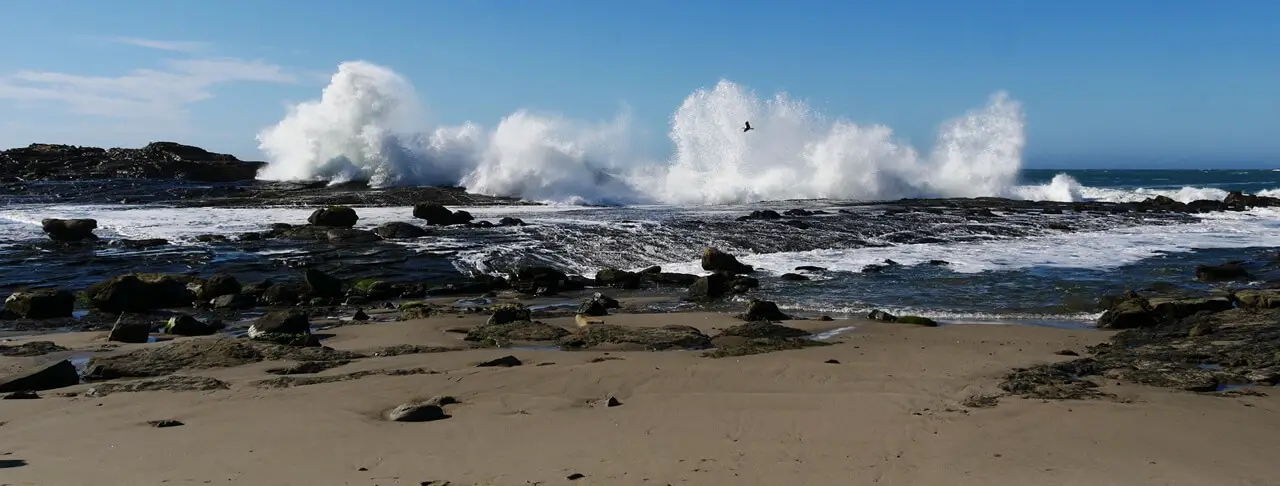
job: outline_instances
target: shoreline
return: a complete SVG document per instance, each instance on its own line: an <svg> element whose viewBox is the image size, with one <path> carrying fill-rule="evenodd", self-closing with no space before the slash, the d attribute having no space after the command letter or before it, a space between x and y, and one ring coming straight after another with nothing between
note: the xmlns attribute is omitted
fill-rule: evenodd
<svg viewBox="0 0 1280 486"><path fill-rule="evenodd" d="M271 359L234 366L184 369L167 376L198 377L226 385L207 390L182 391L205 382L152 378L112 380L41 392L38 400L3 400L5 481L12 484L134 484L169 483L450 485L515 484L825 484L870 483L896 485L1079 484L1207 484L1227 478L1242 484L1265 484L1278 470L1269 452L1280 429L1280 395L1213 396L1119 382L1100 385L1116 400L1028 400L1003 392L998 385L1009 370L1064 363L1118 333L1021 326L957 325L926 327L861 319L780 322L810 332L857 326L825 346L710 359L694 351L641 351L607 347L580 351L481 348L444 351L466 346L453 328L482 326L488 315L438 315L429 318L329 328L322 343L337 352L365 352L407 345L423 347L409 354L362 357L328 369L303 374L278 374L298 361ZM687 324L709 334L745 323L725 313L690 312L669 314L609 314L602 321L635 329ZM457 399L443 408L448 418L426 422L391 422L384 417L396 405L441 396ZM100 333L61 334L51 340L68 347L92 348L104 344ZM181 337L166 343L124 345L101 354L120 355L145 349L225 338ZM518 366L476 367L479 363L509 356L521 361ZM137 391L105 385L156 382L155 391ZM541 320L566 329L575 328L571 316ZM146 421L174 420L182 425L155 428ZM1186 443L1214 443L1214 448L1187 448ZM140 449L155 460L137 461Z"/></svg>

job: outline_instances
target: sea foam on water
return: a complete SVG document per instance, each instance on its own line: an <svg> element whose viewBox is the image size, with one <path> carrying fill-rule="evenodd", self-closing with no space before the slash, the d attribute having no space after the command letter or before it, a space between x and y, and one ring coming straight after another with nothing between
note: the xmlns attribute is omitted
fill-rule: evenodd
<svg viewBox="0 0 1280 486"><path fill-rule="evenodd" d="M673 115L669 135L675 150L667 161L631 151L633 133L625 112L609 122L588 122L519 110L501 120L492 130L470 122L459 126L429 126L412 83L388 68L360 61L342 63L319 99L298 104L278 123L257 136L270 164L258 176L270 180L367 180L374 186L417 185L461 185L476 193L545 201L607 203L723 204L798 198L879 200L906 197L960 197L995 196L1072 201L1080 196L1074 181L1056 181L1053 187L1032 188L1016 186L1022 161L1024 116L1020 104L1001 91L993 95L987 105L943 124L933 151L925 154L896 140L889 126L862 126L843 119L828 119L804 102L781 94L765 99L728 79L690 94ZM757 129L745 134L740 127L749 119Z"/></svg>

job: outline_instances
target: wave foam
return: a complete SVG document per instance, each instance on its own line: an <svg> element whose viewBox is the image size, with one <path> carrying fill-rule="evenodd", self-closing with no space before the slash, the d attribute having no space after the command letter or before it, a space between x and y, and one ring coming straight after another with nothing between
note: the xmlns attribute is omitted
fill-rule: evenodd
<svg viewBox="0 0 1280 486"><path fill-rule="evenodd" d="M781 93L764 101L738 84L723 79L713 88L695 90L673 114L670 135L676 153L664 163L633 152L628 118L625 112L610 122L590 123L521 110L505 118L491 131L474 124L429 127L413 84L390 69L362 61L343 62L319 98L294 106L283 120L259 133L260 146L270 162L258 177L270 180L367 180L375 186L456 184L483 194L567 202L712 204L798 198L880 199L929 196L948 197L1000 196L1019 197L1027 192L1014 186L1020 170L1024 143L1022 106L1003 93L995 93L986 106L943 124L934 150L926 156L895 140L893 130L882 125L862 126L843 119L830 120L805 103ZM757 129L744 134L740 127L747 120ZM1070 191L1053 197L1075 197Z"/></svg>

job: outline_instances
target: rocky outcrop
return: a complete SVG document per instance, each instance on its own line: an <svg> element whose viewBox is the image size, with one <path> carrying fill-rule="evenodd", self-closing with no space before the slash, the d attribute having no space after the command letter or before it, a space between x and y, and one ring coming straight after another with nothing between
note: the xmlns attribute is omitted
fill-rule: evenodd
<svg viewBox="0 0 1280 486"><path fill-rule="evenodd" d="M781 311L775 302L752 299L747 306L746 312L738 317L743 320L755 322L756 321L768 322L789 320L792 318Z"/></svg>
<svg viewBox="0 0 1280 486"><path fill-rule="evenodd" d="M414 206L412 214L414 218L426 220L429 225L438 226L458 225L467 224L473 221L474 217L469 213L461 210L457 211L452 211L440 204L428 203L422 203Z"/></svg>
<svg viewBox="0 0 1280 486"><path fill-rule="evenodd" d="M692 326L672 325L657 327L634 327L605 324L594 324L581 329L560 339L561 346L571 349L591 348L606 345L610 345L648 350L689 349L703 349L711 347L711 339L705 334Z"/></svg>
<svg viewBox="0 0 1280 486"><path fill-rule="evenodd" d="M315 210L308 218L308 223L317 226L340 228L350 228L355 226L359 219L358 215L352 208L344 206L332 206Z"/></svg>
<svg viewBox="0 0 1280 486"><path fill-rule="evenodd" d="M764 321L757 320L725 329L711 340L715 348L704 355L715 358L742 356L828 345L827 343L810 339L809 332Z"/></svg>
<svg viewBox="0 0 1280 486"><path fill-rule="evenodd" d="M4 311L21 318L34 319L67 318L72 316L76 299L72 293L65 290L39 290L27 292L17 292L6 298L4 302Z"/></svg>
<svg viewBox="0 0 1280 486"><path fill-rule="evenodd" d="M378 226L373 232L383 239L409 239L425 237L429 234L427 230L410 223L402 222L389 222Z"/></svg>
<svg viewBox="0 0 1280 486"><path fill-rule="evenodd" d="M80 383L80 376L74 365L67 359L45 364L31 364L25 369L7 377L0 378L0 393L31 391L41 391L73 386Z"/></svg>
<svg viewBox="0 0 1280 486"><path fill-rule="evenodd" d="M204 182L229 182L253 180L266 163L241 161L234 156L209 152L201 148L170 142L154 142L140 149L114 148L109 149L51 144L33 144L27 147L0 151L0 173L14 176L23 181L56 180L153 179L175 179Z"/></svg>
<svg viewBox="0 0 1280 486"><path fill-rule="evenodd" d="M278 311L271 312L256 320L249 328L247 334L250 339L260 341L292 346L308 346L319 345L311 334L308 314L301 311Z"/></svg>
<svg viewBox="0 0 1280 486"><path fill-rule="evenodd" d="M705 270L715 272L720 272L732 275L739 275L754 272L754 267L741 263L734 256L724 252L715 248L709 248L704 251L701 260L701 267Z"/></svg>
<svg viewBox="0 0 1280 486"><path fill-rule="evenodd" d="M197 296L188 286L194 282L198 282L196 278L179 275L151 274L128 274L115 277L89 287L85 293L91 304L98 309L112 313L141 312L157 309L189 307Z"/></svg>

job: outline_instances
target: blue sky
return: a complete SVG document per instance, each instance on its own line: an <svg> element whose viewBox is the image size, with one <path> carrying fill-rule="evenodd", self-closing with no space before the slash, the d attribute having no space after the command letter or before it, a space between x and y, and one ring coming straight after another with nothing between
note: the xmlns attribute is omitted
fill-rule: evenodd
<svg viewBox="0 0 1280 486"><path fill-rule="evenodd" d="M1026 108L1029 166L1075 167L1093 165L1274 165L1280 163L1280 2L1262 0L1106 1L849 1L767 2L762 0L532 1L277 1L7 0L1 8L8 22L0 32L0 146L23 146L33 141L134 146L158 139L181 141L248 158L260 158L253 135L285 115L287 103L316 98L340 61L364 60L390 67L414 82L434 120L451 124L471 120L490 127L518 108L532 108L590 120L610 119L624 103L652 146L667 149L667 123L672 112L691 91L727 78L765 94L784 90L831 115L890 126L912 144L928 147L940 122L983 104L991 93L1005 89Z"/></svg>

